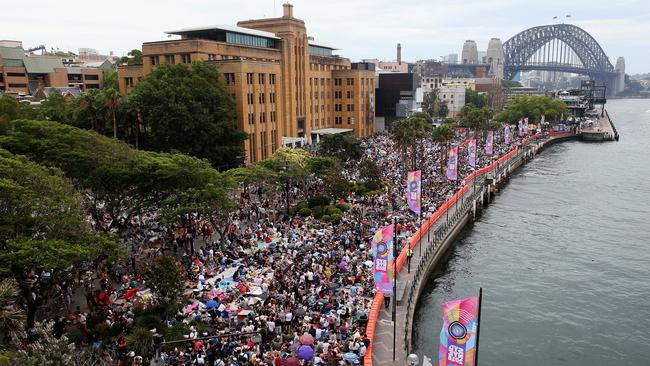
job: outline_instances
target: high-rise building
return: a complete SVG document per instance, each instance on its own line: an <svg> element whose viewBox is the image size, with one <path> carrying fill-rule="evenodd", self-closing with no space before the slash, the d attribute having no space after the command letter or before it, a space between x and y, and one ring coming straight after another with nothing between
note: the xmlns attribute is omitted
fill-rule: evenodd
<svg viewBox="0 0 650 366"><path fill-rule="evenodd" d="M461 64L478 64L479 60L476 42L472 40L466 40L463 46L461 57Z"/></svg>
<svg viewBox="0 0 650 366"><path fill-rule="evenodd" d="M485 62L490 65L490 70L489 74L503 80L504 74L504 61L505 57L504 55L503 44L499 38L491 38L488 45Z"/></svg>
<svg viewBox="0 0 650 366"><path fill-rule="evenodd" d="M143 65L122 66L118 70L120 90L125 94L135 86L140 78L149 74L161 63L191 64L191 62L201 60L218 66L221 79L235 100L238 127L249 134L249 139L244 142L245 163L253 163L268 157L280 147L307 144L324 134L337 133L353 133L358 137L366 137L374 132L375 69L373 64L356 63L334 54L335 48L315 41L308 34L304 21L294 17L292 4L283 4L283 17L241 21L235 26L218 26L189 28L168 32L181 38L146 43L142 45Z"/></svg>

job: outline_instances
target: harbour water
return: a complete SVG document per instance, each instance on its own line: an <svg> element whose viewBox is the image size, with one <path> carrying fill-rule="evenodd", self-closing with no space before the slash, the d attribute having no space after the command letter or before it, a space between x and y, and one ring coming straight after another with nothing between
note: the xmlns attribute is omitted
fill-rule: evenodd
<svg viewBox="0 0 650 366"><path fill-rule="evenodd" d="M484 288L479 358L481 366L566 365L650 365L650 100L610 100L606 106L621 136L620 142L599 143L565 142L550 147L516 173L478 220L466 228L442 266L427 279L427 286L416 308L413 332L415 353L429 357L436 364L440 329L442 325L442 302L478 295L479 287Z"/></svg>

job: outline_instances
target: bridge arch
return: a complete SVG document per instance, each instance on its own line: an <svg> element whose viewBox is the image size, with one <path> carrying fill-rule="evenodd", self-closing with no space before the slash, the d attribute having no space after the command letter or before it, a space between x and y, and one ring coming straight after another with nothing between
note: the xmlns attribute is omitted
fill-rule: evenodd
<svg viewBox="0 0 650 366"><path fill-rule="evenodd" d="M535 70L555 71L576 73L608 78L615 76L615 70L602 48L594 38L584 30L574 25L568 24L555 24L530 28L519 33L504 43L504 77L511 80L518 71ZM579 60L581 64L574 64L563 63L557 60L558 54L544 51L540 62L534 63L530 61L531 57L542 50L544 46L556 40L566 44Z"/></svg>

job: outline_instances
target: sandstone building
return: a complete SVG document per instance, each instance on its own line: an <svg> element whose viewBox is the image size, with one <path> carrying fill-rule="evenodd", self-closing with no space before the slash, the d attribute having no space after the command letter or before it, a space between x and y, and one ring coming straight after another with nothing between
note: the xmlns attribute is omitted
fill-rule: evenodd
<svg viewBox="0 0 650 366"><path fill-rule="evenodd" d="M120 66L118 73L121 93L128 93L142 77L150 73L158 65L163 63L188 64L201 60L217 65L222 81L235 99L238 127L249 134L249 139L244 142L245 162L249 164L265 159L280 147L308 144L325 134L338 133L353 133L358 137L364 137L374 133L374 65L365 63L352 63L347 59L333 54L335 48L315 42L308 34L304 21L293 17L293 5L283 4L283 17L242 21L235 26L221 26L189 28L167 32L181 39L146 42L142 45L143 65Z"/></svg>

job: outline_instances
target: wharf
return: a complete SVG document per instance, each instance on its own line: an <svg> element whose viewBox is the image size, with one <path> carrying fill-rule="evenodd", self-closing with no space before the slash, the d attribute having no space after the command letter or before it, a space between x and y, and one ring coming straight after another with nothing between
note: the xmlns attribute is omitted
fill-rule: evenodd
<svg viewBox="0 0 650 366"><path fill-rule="evenodd" d="M606 111L600 116L592 120L591 125L583 126L581 130L580 134L583 140L590 141L611 141L618 140L618 134Z"/></svg>

